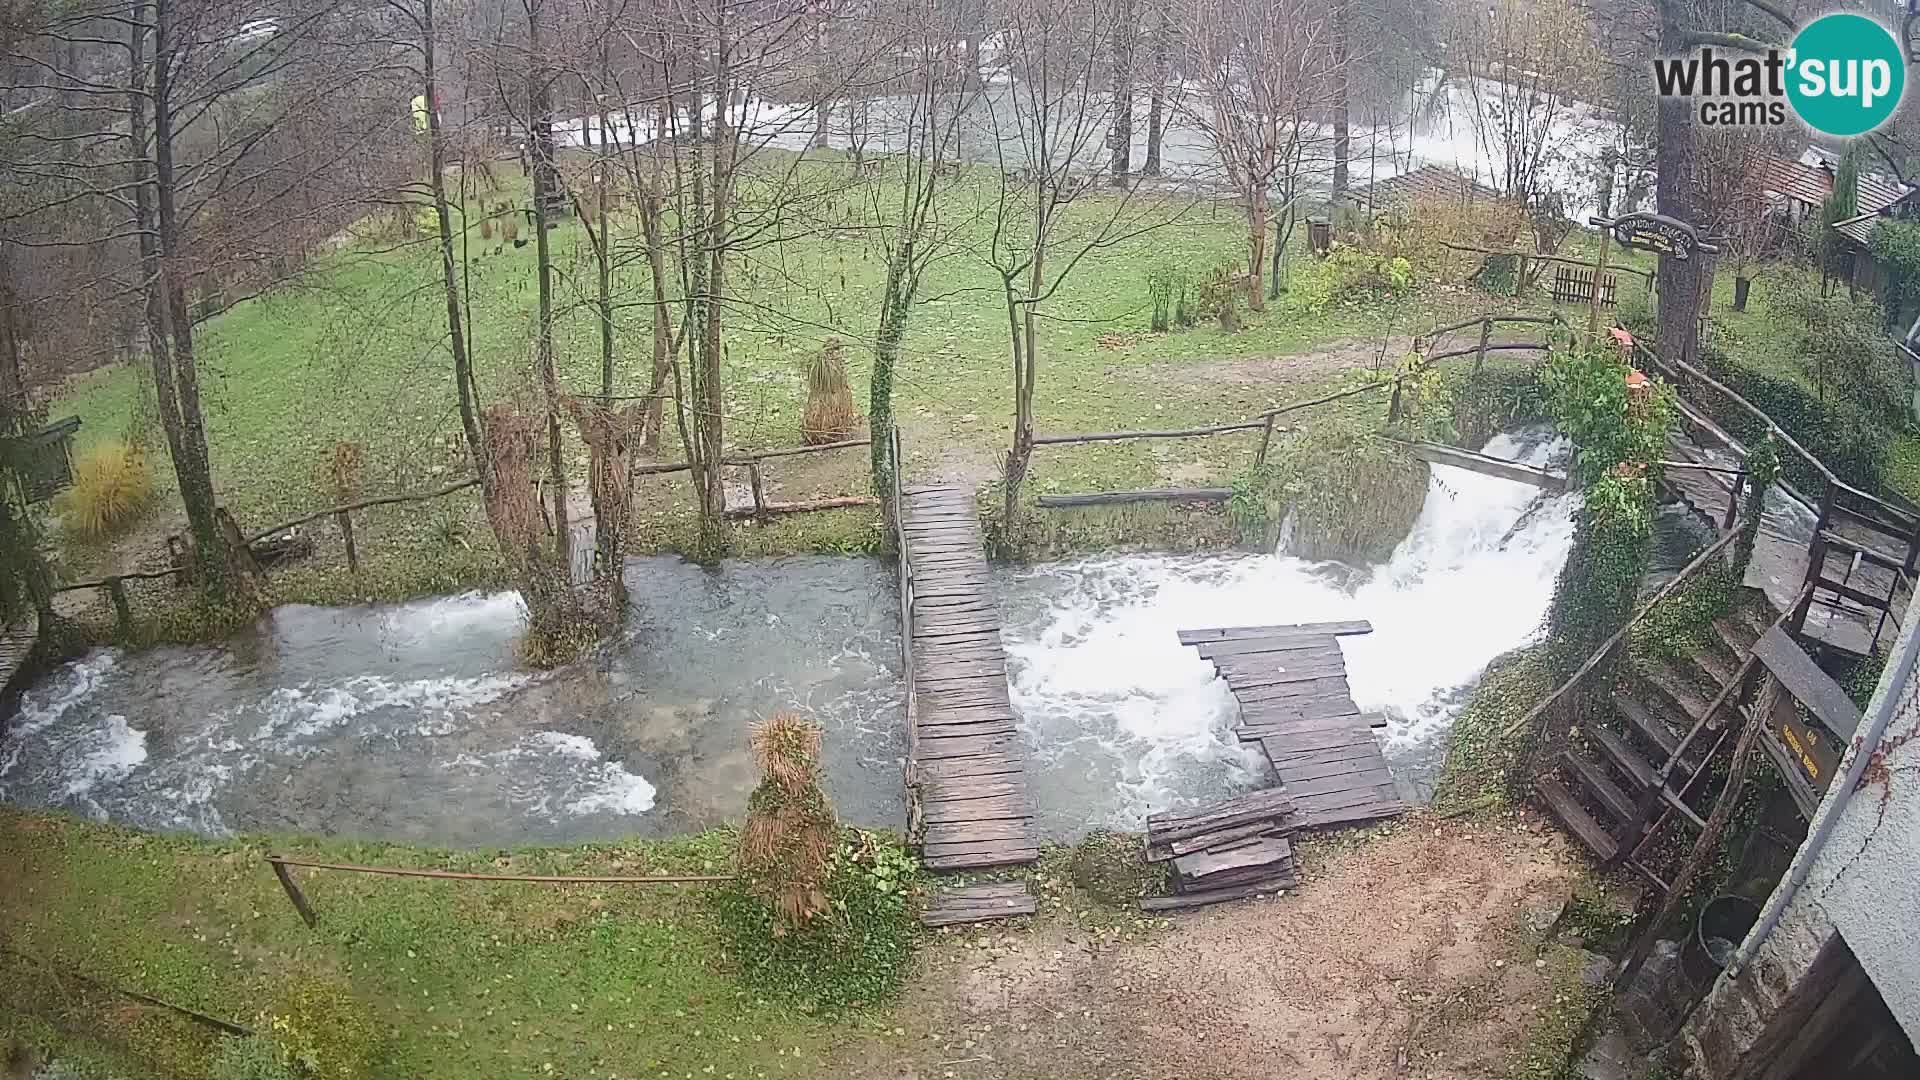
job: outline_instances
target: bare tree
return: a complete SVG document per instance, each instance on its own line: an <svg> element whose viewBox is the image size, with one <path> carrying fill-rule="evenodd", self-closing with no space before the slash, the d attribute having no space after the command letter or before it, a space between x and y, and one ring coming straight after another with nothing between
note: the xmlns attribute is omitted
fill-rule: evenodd
<svg viewBox="0 0 1920 1080"><path fill-rule="evenodd" d="M1172 221L1166 203L1140 200L1132 191L1088 199L1101 178L1105 137L1111 131L1111 95L1100 93L1099 43L1106 39L1121 8L1104 0L1009 0L995 12L1005 42L1010 82L1004 95L985 99L999 157L1000 177L991 236L981 255L999 279L1007 319L1014 394L1012 444L1005 461L1004 510L1009 527L1018 521L1022 488L1033 446L1033 402L1043 350L1042 309L1089 255Z"/></svg>
<svg viewBox="0 0 1920 1080"><path fill-rule="evenodd" d="M876 334L869 398L869 419L873 491L882 498L891 497L895 472L902 464L892 459L893 387L903 339L926 272L935 262L955 252L955 241L967 223L967 216L944 220L941 211L949 205L948 195L954 182L943 178L943 163L957 152L962 118L980 95L978 80L953 72L943 60L959 28L934 0L922 0L906 13L900 40L911 65L900 80L907 89L897 174L873 189L874 213L886 235L887 269ZM890 208L885 203L887 195L897 199Z"/></svg>
<svg viewBox="0 0 1920 1080"><path fill-rule="evenodd" d="M1488 180L1505 195L1530 203L1549 189L1549 169L1565 159L1566 142L1553 136L1573 118L1581 100L1592 100L1599 88L1602 62L1588 16L1575 0L1493 0L1489 3L1461 2L1453 8L1447 54L1449 73L1459 78L1472 104L1466 116L1483 155L1490 164Z"/></svg>
<svg viewBox="0 0 1920 1080"><path fill-rule="evenodd" d="M1265 300L1261 285L1276 186L1286 194L1288 208L1299 190L1297 173L1325 137L1315 119L1335 72L1334 23L1326 5L1305 0L1280 0L1251 6L1227 0L1193 0L1183 65L1198 88L1183 110L1190 123L1208 137L1224 175L1241 198L1247 221L1247 296L1251 309L1264 310Z"/></svg>

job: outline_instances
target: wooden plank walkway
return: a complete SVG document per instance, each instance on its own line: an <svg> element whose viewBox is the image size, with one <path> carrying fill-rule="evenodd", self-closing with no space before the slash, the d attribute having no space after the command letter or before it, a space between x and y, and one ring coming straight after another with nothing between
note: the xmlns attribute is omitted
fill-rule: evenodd
<svg viewBox="0 0 1920 1080"><path fill-rule="evenodd" d="M997 604L988 593L989 575L972 494L959 486L903 489L899 506L905 599L910 613L908 714L910 833L919 837L924 866L936 871L1030 864L1040 855L1027 788L1023 750L1010 703Z"/></svg>
<svg viewBox="0 0 1920 1080"><path fill-rule="evenodd" d="M1405 809L1371 727L1385 723L1364 717L1351 696L1337 637L1372 632L1369 622L1354 621L1278 626L1225 628L1181 631L1178 639L1212 662L1241 707L1239 738L1259 744L1294 804L1299 827L1312 828L1361 823L1397 815Z"/></svg>

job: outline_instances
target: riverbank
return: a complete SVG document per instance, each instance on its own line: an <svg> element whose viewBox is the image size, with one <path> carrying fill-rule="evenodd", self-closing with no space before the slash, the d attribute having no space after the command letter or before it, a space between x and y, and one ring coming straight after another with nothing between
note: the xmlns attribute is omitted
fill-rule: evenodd
<svg viewBox="0 0 1920 1080"><path fill-rule="evenodd" d="M60 972L80 973L246 1025L295 985L341 985L391 1033L392 1076L946 1077L956 1080L1058 1080L1133 1075L1265 1079L1284 1061L1291 1076L1368 1080L1552 1076L1529 1062L1560 1059L1592 998L1579 987L1580 953L1552 925L1552 913L1584 881L1583 865L1550 828L1526 813L1460 823L1417 817L1379 830L1301 839L1305 884L1293 895L1167 920L1145 920L1105 906L1078 890L1057 856L1044 861L1035 887L1045 897L1039 917L990 929L923 936L924 957L900 1002L831 1020L749 991L737 980L700 886L554 886L385 879L317 872L300 878L321 922L307 931L259 857L270 849L294 857L499 873L614 874L725 873L732 836L721 830L682 840L467 852L284 837L214 842L157 836L0 807L0 913L11 954L0 974L0 1038L53 1049L88 1076L194 1077L216 1034L156 1008L84 990Z"/></svg>

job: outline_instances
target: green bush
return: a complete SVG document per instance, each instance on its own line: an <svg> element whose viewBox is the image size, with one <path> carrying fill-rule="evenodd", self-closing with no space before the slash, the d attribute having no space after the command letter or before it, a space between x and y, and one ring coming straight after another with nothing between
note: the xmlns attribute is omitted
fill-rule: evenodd
<svg viewBox="0 0 1920 1080"><path fill-rule="evenodd" d="M1450 399L1451 419L1455 444L1465 448L1477 450L1498 433L1548 418L1543 386L1540 380L1541 364L1531 362L1520 364L1490 362L1477 373L1468 368L1448 372L1442 391Z"/></svg>
<svg viewBox="0 0 1920 1080"><path fill-rule="evenodd" d="M1890 321L1896 322L1920 303L1920 222L1886 217L1877 222L1870 236L1870 250L1885 276L1881 300Z"/></svg>
<svg viewBox="0 0 1920 1080"><path fill-rule="evenodd" d="M1371 562L1383 561L1409 532L1423 507L1428 488L1428 468L1400 446L1378 438L1368 429L1342 427L1319 427L1278 440L1266 465L1237 477L1227 511L1246 542L1270 549L1279 540L1281 527L1290 512L1294 520L1289 552L1305 558Z"/></svg>
<svg viewBox="0 0 1920 1080"><path fill-rule="evenodd" d="M1880 462L1891 434L1863 410L1849 402L1832 399L1822 401L1815 392L1795 381L1751 371L1733 362L1715 342L1703 342L1697 361L1702 369L1774 419L1786 433L1809 450L1846 483L1879 495L1888 489L1880 475ZM1703 387L1688 391L1688 400L1702 402L1713 419L1747 445L1752 446L1765 431L1760 421L1712 390ZM1783 451L1781 465L1786 480L1812 495L1821 491L1825 480L1797 454Z"/></svg>
<svg viewBox="0 0 1920 1080"><path fill-rule="evenodd" d="M848 829L833 854L826 883L829 911L797 930L777 933L775 907L738 884L729 884L711 893L717 919L730 944L730 954L745 982L756 990L831 1012L882 1004L897 995L907 975L918 933L914 899L919 887L919 869L912 856L895 842L872 833Z"/></svg>
<svg viewBox="0 0 1920 1080"><path fill-rule="evenodd" d="M1412 290L1413 272L1410 262L1403 256L1379 253L1356 247L1336 245L1326 257L1311 264L1295 283L1289 295L1294 303L1307 309L1317 311L1333 301L1363 301L1404 297Z"/></svg>
<svg viewBox="0 0 1920 1080"><path fill-rule="evenodd" d="M1908 366L1896 359L1894 348L1881 328L1886 319L1879 304L1838 291L1827 296L1802 283L1799 287L1783 289L1773 304L1785 319L1798 328L1793 346L1821 401L1832 401L1836 396L1866 412L1884 425L1902 425L1908 416L1912 385Z"/></svg>
<svg viewBox="0 0 1920 1080"><path fill-rule="evenodd" d="M345 987L327 980L303 982L273 1009L261 1014L256 1027L276 1048L278 1061L297 1080L370 1080L384 1076L384 1036L367 1007L352 996Z"/></svg>
<svg viewBox="0 0 1920 1080"><path fill-rule="evenodd" d="M210 1080L296 1080L295 1074L281 1061L280 1051L273 1041L261 1035L227 1038L221 1044L208 1073Z"/></svg>

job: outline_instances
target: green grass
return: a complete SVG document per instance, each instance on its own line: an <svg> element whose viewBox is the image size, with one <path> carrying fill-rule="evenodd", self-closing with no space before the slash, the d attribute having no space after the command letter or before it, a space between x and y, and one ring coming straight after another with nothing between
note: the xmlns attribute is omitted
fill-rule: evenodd
<svg viewBox="0 0 1920 1080"><path fill-rule="evenodd" d="M314 466L338 440L366 446L366 494L424 490L465 473L434 245L425 239L376 238L366 226L359 244L320 259L300 282L239 305L201 327L199 338L211 457L218 490L245 530L257 529L328 504ZM1169 207L1166 227L1091 254L1046 306L1035 416L1042 433L1178 426L1230 420L1314 390L1295 379L1221 381L1191 367L1225 357L1277 357L1343 338L1414 332L1459 306L1457 295L1382 305L1339 301L1313 311L1283 299L1235 335L1209 325L1169 335L1148 334L1147 269L1165 260L1200 276L1244 251L1242 221L1232 206L1196 201ZM727 339L728 444L735 451L795 445L804 397L803 364L831 335L845 338L856 400L864 407L871 355L865 348L882 285L884 252L857 193L827 195L740 254L733 267ZM908 331L896 393L911 475L963 461L985 476L997 472L1011 426L1006 315L995 274L980 256L988 225L977 221L929 275ZM476 228L464 237L476 373L485 399L532 400L530 366L536 292L534 247L482 241ZM1037 452L1029 487L1034 493L1102 486L1143 486L1179 469L1221 481L1250 454L1246 439L1116 444ZM477 501L463 496L446 507L404 507L355 518L363 559L378 563L384 548L404 567L441 556L454 532L484 563L492 556ZM565 388L598 392L598 323L589 301L593 270L584 231L570 219L551 231L556 263L558 365ZM650 365L650 287L630 220L616 222L617 394L644 394ZM84 419L80 443L127 431L143 396L135 369L115 366L76 381L52 412ZM678 547L689 508L684 475L643 482L637 495L640 549ZM830 465L789 460L769 467L769 483L791 482L783 497L864 492L864 453L852 450ZM852 524L787 524L770 539L741 538L742 550L839 550L868 546L872 515L849 515ZM286 577L282 597L307 600L442 587L440 575L386 572L349 587ZM998 189L969 173L951 201L955 218L983 211ZM320 565L332 569L342 558L331 524L319 524ZM808 166L804 182L819 190L841 181L844 165ZM77 547L66 551L69 579L95 568L103 555ZM1104 194L1074 209L1079 225L1112 208ZM165 454L155 454L166 506L175 505ZM669 423L662 452L677 459L679 442Z"/></svg>
<svg viewBox="0 0 1920 1080"><path fill-rule="evenodd" d="M327 872L301 873L302 886L321 918L318 930L306 930L260 857L267 850L346 862L476 871L577 874L725 873L731 857L731 834L711 833L682 840L538 850L451 852L342 841L246 839L226 842L149 835L0 807L0 917L12 955L0 967L0 1056L8 1036L42 1045L57 1042L78 1060L141 1064L135 1075L196 1077L213 1037L197 1025L65 982L56 973L75 972L247 1025L295 985L312 980L343 981L391 1035L392 1075L414 1077L509 1076L806 1076L816 1074L837 1032L871 1023L856 1016L835 1025L743 991L730 972L727 949L699 886L566 886L413 880Z"/></svg>

